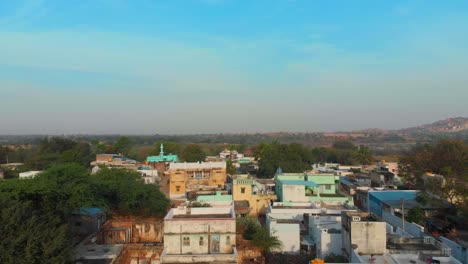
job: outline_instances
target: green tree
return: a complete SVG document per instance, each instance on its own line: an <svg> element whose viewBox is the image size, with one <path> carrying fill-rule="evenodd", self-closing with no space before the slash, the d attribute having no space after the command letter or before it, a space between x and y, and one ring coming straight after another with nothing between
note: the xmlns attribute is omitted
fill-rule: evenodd
<svg viewBox="0 0 468 264"><path fill-rule="evenodd" d="M257 227L257 228L252 238L252 240L253 244L257 246L264 253L273 251L273 250L281 248L282 244L278 237L273 235L270 235L268 229L265 227Z"/></svg>
<svg viewBox="0 0 468 264"><path fill-rule="evenodd" d="M347 140L337 140L339 141L335 141L332 146L333 148L341 150L356 150L356 147L351 141Z"/></svg>
<svg viewBox="0 0 468 264"><path fill-rule="evenodd" d="M72 253L72 242L68 233L68 227L63 221L61 217L50 211L35 207L31 201L26 201L12 200L4 196L0 196L0 232L2 239L0 239L0 263L7 264L14 264L67 263Z"/></svg>
<svg viewBox="0 0 468 264"><path fill-rule="evenodd" d="M110 169L104 168L91 177L93 182L93 187L95 191L99 196L99 200L103 200L109 209L121 215L142 215L146 216L157 215L161 216L165 214L170 203L161 191L153 185L144 184L140 175L136 172L123 169Z"/></svg>
<svg viewBox="0 0 468 264"><path fill-rule="evenodd" d="M408 212L406 219L406 221L411 222L418 223L416 224L422 225L424 222L424 211L421 207L417 206L415 207L410 209Z"/></svg>
<svg viewBox="0 0 468 264"><path fill-rule="evenodd" d="M206 155L206 154L202 148L198 145L194 144L188 144L184 149L182 155L182 159L187 162L192 162L205 161Z"/></svg>
<svg viewBox="0 0 468 264"><path fill-rule="evenodd" d="M365 165L369 165L373 162L373 158L370 149L366 146L361 145L358 150L357 153L356 158L359 164Z"/></svg>
<svg viewBox="0 0 468 264"><path fill-rule="evenodd" d="M120 136L122 137L119 137L113 146L114 151L118 153L123 153L124 155L128 155L133 144L129 138L125 136Z"/></svg>
<svg viewBox="0 0 468 264"><path fill-rule="evenodd" d="M275 236L270 235L268 229L264 227L259 226L252 218L248 217L244 217L236 219L236 229L238 233L242 235L245 240L251 240L254 245L260 248L263 253L267 252L271 252L272 250L277 249L281 247L281 241Z"/></svg>
<svg viewBox="0 0 468 264"><path fill-rule="evenodd" d="M264 178L272 178L279 167L285 172L302 172L311 168L312 160L313 159L310 150L300 144L295 143L289 144L281 144L277 142L270 143L262 143L256 147L254 153L255 157L258 161L259 168L258 172L258 176Z"/></svg>
<svg viewBox="0 0 468 264"><path fill-rule="evenodd" d="M226 170L227 174L233 175L236 174L236 168L233 164L232 160L227 160L226 163Z"/></svg>
<svg viewBox="0 0 468 264"><path fill-rule="evenodd" d="M80 164L83 166L88 167L92 159L92 152L89 144L85 142L77 142L70 139L59 137L53 137L51 138L45 138L41 141L37 150L25 162L28 167L39 170L43 170L53 165L66 162L72 162Z"/></svg>

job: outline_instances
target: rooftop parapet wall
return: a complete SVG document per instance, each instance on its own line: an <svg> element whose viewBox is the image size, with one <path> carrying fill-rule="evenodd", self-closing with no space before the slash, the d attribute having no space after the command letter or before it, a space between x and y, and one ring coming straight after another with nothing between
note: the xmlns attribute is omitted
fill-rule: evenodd
<svg viewBox="0 0 468 264"><path fill-rule="evenodd" d="M226 167L226 162L192 162L188 163L186 162L184 163L171 163L169 169L170 170L192 170L207 169L211 169L220 168L225 169Z"/></svg>
<svg viewBox="0 0 468 264"><path fill-rule="evenodd" d="M221 263L226 264L233 263L231 264L237 263L237 251L234 246L232 254L202 254L196 255L198 254L182 255L171 255L167 254L166 248L163 252L161 256L161 264L170 263L172 264L177 263Z"/></svg>

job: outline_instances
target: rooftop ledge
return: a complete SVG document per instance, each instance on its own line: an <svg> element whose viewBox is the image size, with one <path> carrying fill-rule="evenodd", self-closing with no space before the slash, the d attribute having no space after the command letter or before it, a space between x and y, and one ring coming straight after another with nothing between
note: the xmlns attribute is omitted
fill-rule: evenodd
<svg viewBox="0 0 468 264"><path fill-rule="evenodd" d="M233 253L227 254L171 254L167 254L167 249L164 249L161 256L162 263L212 263L212 262L216 263L220 262L227 263L237 263L237 251L235 247L233 247Z"/></svg>

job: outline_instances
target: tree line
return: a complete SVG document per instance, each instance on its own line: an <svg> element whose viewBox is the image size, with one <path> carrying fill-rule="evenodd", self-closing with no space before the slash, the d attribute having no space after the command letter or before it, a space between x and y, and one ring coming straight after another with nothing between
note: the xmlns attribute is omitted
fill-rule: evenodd
<svg viewBox="0 0 468 264"><path fill-rule="evenodd" d="M423 191L418 199L422 203L449 201L452 205L453 209L461 216L468 220L468 142L457 139L442 139L434 145L426 144L419 144L410 149L409 151L400 157L399 166L400 174L407 183L411 185L416 189ZM434 177L427 178L423 176L426 172L442 175L445 179ZM429 194L440 198L440 201L425 194Z"/></svg>
<svg viewBox="0 0 468 264"><path fill-rule="evenodd" d="M257 176L263 178L271 178L279 167L284 172L301 172L312 169L312 163L337 163L350 165L359 164L371 164L374 158L369 148L365 146L355 146L351 141L336 141L330 148L324 147L309 148L297 143L286 144L282 144L278 142L268 143L262 143L255 147L254 153L255 157L258 161L259 170Z"/></svg>
<svg viewBox="0 0 468 264"><path fill-rule="evenodd" d="M170 203L166 197L153 185L144 184L139 173L121 169L103 169L94 175L90 175L90 171L77 164L62 164L53 166L39 174L34 179L12 179L0 181L0 243L0 263L66 263L73 253L73 245L77 242L68 223L71 216L77 213L81 207L99 207L104 209L106 213L111 214L141 216L164 216Z"/></svg>

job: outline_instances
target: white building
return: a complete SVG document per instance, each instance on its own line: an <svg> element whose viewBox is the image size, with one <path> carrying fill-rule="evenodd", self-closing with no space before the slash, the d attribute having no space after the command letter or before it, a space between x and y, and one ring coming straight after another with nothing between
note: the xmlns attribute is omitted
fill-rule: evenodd
<svg viewBox="0 0 468 264"><path fill-rule="evenodd" d="M364 212L342 212L341 220L342 238L343 248L348 258L351 256L353 250L357 249L360 254L382 254L386 253L387 225L385 222L377 221L371 217L370 213Z"/></svg>
<svg viewBox="0 0 468 264"><path fill-rule="evenodd" d="M23 172L19 173L19 178L22 179L33 178L38 174L42 172L43 171L26 171L28 172Z"/></svg>
<svg viewBox="0 0 468 264"><path fill-rule="evenodd" d="M332 253L338 255L342 255L342 246L341 223L341 215L316 215L309 218L310 237L311 237L316 249L316 256L319 258L323 258L328 255Z"/></svg>
<svg viewBox="0 0 468 264"><path fill-rule="evenodd" d="M161 263L237 263L236 238L236 226L235 213L232 206L218 207L207 207L191 208L183 206L178 206L180 207L171 209L164 219L164 249L161 258Z"/></svg>
<svg viewBox="0 0 468 264"><path fill-rule="evenodd" d="M269 206L266 218L266 223L271 235L277 236L282 243L282 247L276 250L280 252L299 253L301 249L308 250L313 246L317 247L317 252L336 252L334 245L327 245L326 241L330 240L340 244L341 237L334 234L333 227L341 227L341 221L332 227L330 231L324 226L318 226L317 222L312 222L318 217L325 216L324 221L330 216L335 219L340 216L342 211L357 211L352 207L347 206L344 202L321 202L317 201L312 203L286 203L276 202ZM326 230L322 237L323 230ZM320 233L320 238L316 235Z"/></svg>
<svg viewBox="0 0 468 264"><path fill-rule="evenodd" d="M416 238L404 238L397 236L387 236L387 248L383 254L376 254L371 253L367 254L360 252L359 246L353 250L349 259L351 263L363 263L394 264L407 263L420 264L431 263L454 264L463 264L452 256L450 249L442 244L432 237Z"/></svg>
<svg viewBox="0 0 468 264"><path fill-rule="evenodd" d="M158 171L155 169L138 169L137 172L139 172L141 174L143 181L144 179L145 184L156 184L159 180Z"/></svg>

